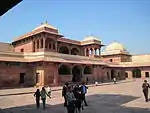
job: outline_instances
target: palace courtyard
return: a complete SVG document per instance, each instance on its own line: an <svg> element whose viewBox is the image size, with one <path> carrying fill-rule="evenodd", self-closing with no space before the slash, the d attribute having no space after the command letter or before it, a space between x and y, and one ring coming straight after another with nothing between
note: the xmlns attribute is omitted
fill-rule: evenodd
<svg viewBox="0 0 150 113"><path fill-rule="evenodd" d="M143 81L142 79L136 79L134 82L133 80L127 81L123 81L116 84L111 83L103 84L99 86L89 87L87 97L87 99L89 106L84 109L81 113L150 113L150 101L146 103L143 98L143 95L141 91L141 85ZM28 94L12 95L11 94L5 95L2 93L7 93L8 90L0 90L0 109L1 107L0 113L67 113L66 109L63 106L63 99L61 96L61 92L60 90L52 92L52 99L47 98L47 107L45 111L42 110L42 106L40 109L36 109L35 102L35 98L33 97L33 93ZM10 92L15 93L16 89L11 89ZM31 90L35 90L37 89L33 89Z"/></svg>

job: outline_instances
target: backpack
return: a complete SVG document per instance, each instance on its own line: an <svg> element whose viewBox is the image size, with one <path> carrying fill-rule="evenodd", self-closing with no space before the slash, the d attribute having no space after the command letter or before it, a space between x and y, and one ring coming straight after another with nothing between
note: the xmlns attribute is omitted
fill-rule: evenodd
<svg viewBox="0 0 150 113"><path fill-rule="evenodd" d="M81 88L82 93L86 94L87 92L87 87L84 85L82 85Z"/></svg>

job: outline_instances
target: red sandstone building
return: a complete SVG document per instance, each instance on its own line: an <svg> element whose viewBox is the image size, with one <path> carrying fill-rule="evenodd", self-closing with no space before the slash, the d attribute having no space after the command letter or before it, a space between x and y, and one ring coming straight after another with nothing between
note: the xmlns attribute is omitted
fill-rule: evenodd
<svg viewBox="0 0 150 113"><path fill-rule="evenodd" d="M97 38L93 36L88 36L82 41L78 41L65 38L62 34L59 33L58 29L52 26L47 23L45 23L33 29L31 32L16 38L12 43L0 43L0 87L5 87L28 86L33 86L37 84L44 85L58 85L67 82L79 82L88 78L89 82L99 81L105 81L110 80L115 77L119 80L121 79L137 77L149 77L150 65L149 61L150 59L150 55L130 55L124 47L120 43L114 42L106 47L105 51L101 52L101 47L105 46L100 42L102 41Z"/></svg>

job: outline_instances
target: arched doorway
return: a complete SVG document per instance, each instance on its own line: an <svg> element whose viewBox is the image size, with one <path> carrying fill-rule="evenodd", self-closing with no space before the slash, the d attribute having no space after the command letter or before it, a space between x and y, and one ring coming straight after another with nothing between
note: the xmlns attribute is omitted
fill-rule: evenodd
<svg viewBox="0 0 150 113"><path fill-rule="evenodd" d="M82 77L81 69L82 68L78 66L74 66L72 69L72 76L73 74L72 81L75 82L80 82Z"/></svg>
<svg viewBox="0 0 150 113"><path fill-rule="evenodd" d="M112 69L111 72L111 78L112 80L115 76L115 70Z"/></svg>
<svg viewBox="0 0 150 113"><path fill-rule="evenodd" d="M132 72L133 78L141 78L141 70L139 69L134 69Z"/></svg>
<svg viewBox="0 0 150 113"><path fill-rule="evenodd" d="M68 54L69 54L69 49L65 46L59 48L59 53Z"/></svg>
<svg viewBox="0 0 150 113"><path fill-rule="evenodd" d="M79 55L79 50L76 48L72 48L71 50L71 54L74 55Z"/></svg>
<svg viewBox="0 0 150 113"><path fill-rule="evenodd" d="M92 74L92 70L90 66L86 66L84 69L84 74Z"/></svg>
<svg viewBox="0 0 150 113"><path fill-rule="evenodd" d="M71 70L70 70L69 66L65 65L61 65L58 70L59 75L70 75L71 74Z"/></svg>

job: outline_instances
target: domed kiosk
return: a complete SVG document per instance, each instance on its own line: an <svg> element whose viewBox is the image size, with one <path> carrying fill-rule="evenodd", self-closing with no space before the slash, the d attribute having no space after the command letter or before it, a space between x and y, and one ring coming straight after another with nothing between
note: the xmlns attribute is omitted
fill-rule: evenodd
<svg viewBox="0 0 150 113"><path fill-rule="evenodd" d="M114 42L112 43L106 47L106 49L102 52L102 56L104 59L104 60L112 62L125 62L130 61L130 56L132 55L129 55L129 53L126 49L122 44L117 42Z"/></svg>
<svg viewBox="0 0 150 113"><path fill-rule="evenodd" d="M99 38L92 35L85 37L83 41L92 41L93 40L100 41L100 39Z"/></svg>
<svg viewBox="0 0 150 113"><path fill-rule="evenodd" d="M99 38L95 36L91 35L86 37L85 37L83 41L81 41L81 45L84 46L85 52L86 53L85 56L96 56L94 57L99 56L100 56L101 51L101 47L104 46L101 42Z"/></svg>

